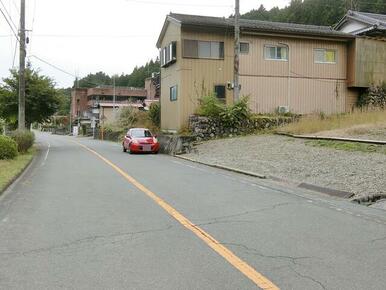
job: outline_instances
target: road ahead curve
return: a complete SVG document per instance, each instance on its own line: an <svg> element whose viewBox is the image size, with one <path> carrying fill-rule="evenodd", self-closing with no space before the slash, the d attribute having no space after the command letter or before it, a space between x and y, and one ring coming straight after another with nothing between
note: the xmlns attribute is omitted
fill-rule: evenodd
<svg viewBox="0 0 386 290"><path fill-rule="evenodd" d="M118 144L85 139L39 133L37 137L41 152L24 176L0 198L0 289L257 289L262 286L237 267L237 258L261 276L260 282L268 281L282 289L386 289L386 212L355 205L342 200L187 162L165 155L125 155ZM195 225L223 248L234 254L230 260L224 259L224 253L193 231ZM176 212L191 223L193 228L175 217ZM164 207L163 202L171 208L170 212ZM146 190L154 194L155 198L148 194Z"/></svg>

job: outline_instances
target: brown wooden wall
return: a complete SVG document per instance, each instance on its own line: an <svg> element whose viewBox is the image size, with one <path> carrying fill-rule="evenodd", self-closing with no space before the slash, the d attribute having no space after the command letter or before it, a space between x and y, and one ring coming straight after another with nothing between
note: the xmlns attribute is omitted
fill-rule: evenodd
<svg viewBox="0 0 386 290"><path fill-rule="evenodd" d="M368 87L372 84L378 85L386 81L386 40L379 40L367 38L357 38L352 46L350 53L350 58L353 64L349 68L349 85L353 87Z"/></svg>
<svg viewBox="0 0 386 290"><path fill-rule="evenodd" d="M346 100L348 93L346 82L347 74L347 46L346 42L323 40L300 39L266 36L243 36L241 41L249 42L250 49L248 54L240 55L241 94L249 96L251 109L258 113L272 113L280 106L289 106L291 112L304 114L316 112L333 113L344 112L346 108ZM268 60L264 59L264 45L274 45L289 46L289 61ZM319 48L326 49L332 49L336 51L336 64L329 64L314 63L314 50Z"/></svg>

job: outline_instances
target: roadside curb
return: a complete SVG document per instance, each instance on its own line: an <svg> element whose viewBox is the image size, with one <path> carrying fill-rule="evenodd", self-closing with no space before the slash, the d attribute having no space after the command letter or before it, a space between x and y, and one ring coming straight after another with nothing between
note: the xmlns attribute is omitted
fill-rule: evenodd
<svg viewBox="0 0 386 290"><path fill-rule="evenodd" d="M9 188L23 175L25 174L32 165L32 164L36 159L40 151L40 150L37 146L36 149L36 153L31 159L20 172L11 179L0 192L0 199Z"/></svg>
<svg viewBox="0 0 386 290"><path fill-rule="evenodd" d="M368 196L364 196L358 197L351 199L351 201L360 204L372 204L380 200L386 199L386 193L382 193L378 194L373 194Z"/></svg>
<svg viewBox="0 0 386 290"><path fill-rule="evenodd" d="M288 183L298 188L309 190L320 193L326 194L330 196L343 198L348 199L352 198L355 194L351 192L334 189L311 184L303 182L296 182L291 180L287 180L274 176L269 175L269 176L264 175L252 172L229 167L225 166L198 161L190 158L179 155L174 155L174 157L188 161L207 166L211 167L225 170L262 179L269 179L278 182L284 183Z"/></svg>
<svg viewBox="0 0 386 290"><path fill-rule="evenodd" d="M192 162L208 166L215 168L221 169L229 171L246 175L259 178L261 179L265 179L268 178L264 175L248 171L238 169L230 167L215 164L207 163L199 161L186 157L178 155L174 155L174 157L178 158Z"/></svg>
<svg viewBox="0 0 386 290"><path fill-rule="evenodd" d="M317 140L338 141L350 142L361 143L373 144L380 145L386 145L386 141L377 140L361 139L350 138L336 137L323 136L311 135L302 135L292 134L281 132L277 132L274 134L279 135L286 136L294 138L303 139Z"/></svg>

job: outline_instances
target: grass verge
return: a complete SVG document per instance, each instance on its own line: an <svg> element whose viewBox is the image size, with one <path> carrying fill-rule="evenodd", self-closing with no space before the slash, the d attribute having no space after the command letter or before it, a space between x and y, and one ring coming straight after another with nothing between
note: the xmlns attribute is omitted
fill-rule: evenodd
<svg viewBox="0 0 386 290"><path fill-rule="evenodd" d="M326 140L313 140L311 141L306 141L305 144L310 146L317 147L322 147L334 149L338 150L351 151L356 151L368 153L377 153L386 154L386 145L378 145L361 143L351 142L334 141Z"/></svg>
<svg viewBox="0 0 386 290"><path fill-rule="evenodd" d="M386 110L380 110L378 111L367 111L363 112L359 111L355 111L351 113L345 114L339 114L328 116L321 114L316 114L302 117L299 121L280 128L280 132L283 132L293 134L307 134L320 132L325 131L348 128L358 125L367 124L386 124Z"/></svg>
<svg viewBox="0 0 386 290"><path fill-rule="evenodd" d="M24 154L19 154L15 159L11 160L0 160L0 195L6 188L12 182L19 176L31 161L37 152L37 149L33 147Z"/></svg>

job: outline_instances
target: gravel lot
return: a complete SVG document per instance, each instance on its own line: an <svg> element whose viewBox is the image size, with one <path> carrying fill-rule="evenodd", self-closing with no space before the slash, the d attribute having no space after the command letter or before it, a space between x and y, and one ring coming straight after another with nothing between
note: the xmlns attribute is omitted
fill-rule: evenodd
<svg viewBox="0 0 386 290"><path fill-rule="evenodd" d="M197 152L184 155L195 160L233 167L297 182L305 182L321 186L352 192L359 196L386 192L386 155L374 153L350 152L306 145L304 140L274 135L258 135L254 136L241 137L208 141L196 146Z"/></svg>
<svg viewBox="0 0 386 290"><path fill-rule="evenodd" d="M343 137L361 139L375 140L386 141L386 124L367 124L362 125L358 125L347 129L338 129L336 130L319 132L311 135L323 136L338 137Z"/></svg>

